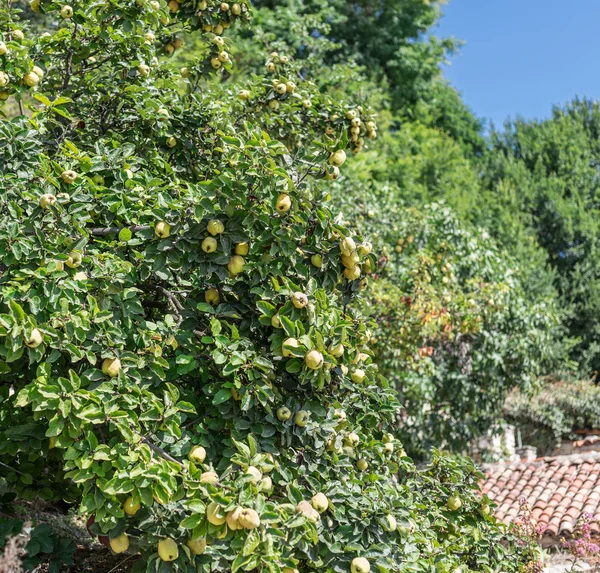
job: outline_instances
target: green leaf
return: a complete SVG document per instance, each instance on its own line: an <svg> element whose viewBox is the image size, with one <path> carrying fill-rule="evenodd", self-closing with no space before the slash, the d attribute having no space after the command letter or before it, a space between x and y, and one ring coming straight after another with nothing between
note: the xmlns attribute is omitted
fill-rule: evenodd
<svg viewBox="0 0 600 573"><path fill-rule="evenodd" d="M218 405L223 403L231 398L231 394L230 390L226 388L221 388L215 395L212 401L213 405Z"/></svg>

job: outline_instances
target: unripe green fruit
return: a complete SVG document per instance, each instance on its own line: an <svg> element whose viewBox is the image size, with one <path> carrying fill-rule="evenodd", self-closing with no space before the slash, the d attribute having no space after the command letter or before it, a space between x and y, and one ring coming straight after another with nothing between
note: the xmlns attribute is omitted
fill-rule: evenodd
<svg viewBox="0 0 600 573"><path fill-rule="evenodd" d="M257 484L262 478L262 473L259 469L254 466L249 466L246 471L245 474L251 476L252 479L249 481L253 484Z"/></svg>
<svg viewBox="0 0 600 573"><path fill-rule="evenodd" d="M361 471L365 471L368 467L368 462L364 459L359 459L356 464L357 468Z"/></svg>
<svg viewBox="0 0 600 573"><path fill-rule="evenodd" d="M345 162L347 157L345 152L342 148L332 153L329 159L329 163L334 166L341 167Z"/></svg>
<svg viewBox="0 0 600 573"><path fill-rule="evenodd" d="M117 377L122 368L121 361L117 358L106 358L103 362L101 367L103 374L104 374L112 378Z"/></svg>
<svg viewBox="0 0 600 573"><path fill-rule="evenodd" d="M291 298L292 302L292 303L296 308L300 309L306 307L308 304L308 298L304 293L300 292L294 292Z"/></svg>
<svg viewBox="0 0 600 573"><path fill-rule="evenodd" d="M72 18L73 14L73 10L71 6L67 5L64 5L61 9L60 14L63 19L68 19Z"/></svg>
<svg viewBox="0 0 600 573"><path fill-rule="evenodd" d="M366 377L364 370L360 369L356 369L351 375L351 377L352 381L358 384L359 384L363 383Z"/></svg>
<svg viewBox="0 0 600 573"><path fill-rule="evenodd" d="M227 526L230 530L234 531L242 529L242 527L239 523L239 517L243 509L240 505L233 510L228 513L226 517L226 522Z"/></svg>
<svg viewBox="0 0 600 573"><path fill-rule="evenodd" d="M383 526L386 531L391 532L396 531L397 527L397 522L394 516L390 514L388 514L384 519L384 524Z"/></svg>
<svg viewBox="0 0 600 573"><path fill-rule="evenodd" d="M204 447L200 446L194 446L188 454L188 459L195 463L203 463L206 458L206 451Z"/></svg>
<svg viewBox="0 0 600 573"><path fill-rule="evenodd" d="M141 507L140 501L134 502L133 497L129 496L125 501L123 505L123 509L126 514L132 516L138 512Z"/></svg>
<svg viewBox="0 0 600 573"><path fill-rule="evenodd" d="M308 501L302 500L297 504L296 508L297 512L301 514L308 519L311 523L317 523L320 519L320 515L312 506Z"/></svg>
<svg viewBox="0 0 600 573"><path fill-rule="evenodd" d="M223 525L226 521L226 515L220 505L214 502L212 502L208 505L206 513L207 519L211 524L218 526Z"/></svg>
<svg viewBox="0 0 600 573"><path fill-rule="evenodd" d="M64 183L68 184L72 184L75 180L77 176L76 172L72 170L66 170L61 173L61 178Z"/></svg>
<svg viewBox="0 0 600 573"><path fill-rule="evenodd" d="M278 197L276 204L277 211L282 212L288 212L291 207L291 199L289 195L282 192Z"/></svg>
<svg viewBox="0 0 600 573"><path fill-rule="evenodd" d="M322 513L328 509L329 505L329 501L327 497L323 493L319 492L316 495L312 497L311 502L312 506L318 513Z"/></svg>
<svg viewBox="0 0 600 573"><path fill-rule="evenodd" d="M295 413L294 420L295 424L300 427L304 427L307 425L309 418L309 413L303 410L301 410Z"/></svg>
<svg viewBox="0 0 600 573"><path fill-rule="evenodd" d="M254 509L248 508L243 508L238 518L238 523L245 529L254 529L260 527L260 518L258 514Z"/></svg>
<svg viewBox="0 0 600 573"><path fill-rule="evenodd" d="M243 242L235 245L234 250L234 254L244 256L248 254L249 250L249 245L247 242Z"/></svg>
<svg viewBox="0 0 600 573"><path fill-rule="evenodd" d="M67 267L72 268L77 268L81 265L82 259L82 254L76 251L72 251L74 252L71 252L66 262L64 263Z"/></svg>
<svg viewBox="0 0 600 573"><path fill-rule="evenodd" d="M351 432L351 433L344 437L344 444L351 447L355 447L359 444L360 440L359 436L355 432Z"/></svg>
<svg viewBox="0 0 600 573"><path fill-rule="evenodd" d="M245 264L245 260L239 255L235 255L231 257L227 267L229 271L232 276L236 276L242 272Z"/></svg>
<svg viewBox="0 0 600 573"><path fill-rule="evenodd" d="M354 240L350 237L345 237L340 243L340 251L343 256L349 256L356 251L356 244Z"/></svg>
<svg viewBox="0 0 600 573"><path fill-rule="evenodd" d="M345 349L342 343L340 343L334 346L333 345L329 347L329 353L333 356L337 358L339 358L344 354L345 350Z"/></svg>
<svg viewBox="0 0 600 573"><path fill-rule="evenodd" d="M353 251L350 255L342 255L342 258L341 256L343 266L348 269L353 268L359 263L359 257L357 251Z"/></svg>
<svg viewBox="0 0 600 573"><path fill-rule="evenodd" d="M326 168L326 172L325 176L327 180L334 180L338 179L340 175L340 171L338 167L334 165L330 165Z"/></svg>
<svg viewBox="0 0 600 573"><path fill-rule="evenodd" d="M199 537L195 538L191 538L187 540L186 545L190 550L193 555L198 555L203 554L206 549L207 545L206 539L203 537Z"/></svg>
<svg viewBox="0 0 600 573"><path fill-rule="evenodd" d="M319 254L315 254L311 256L311 264L317 268L321 268L323 263L323 260L321 255Z"/></svg>
<svg viewBox="0 0 600 573"><path fill-rule="evenodd" d="M258 491L263 492L267 493L271 491L273 487L272 479L268 476L264 477L260 481L258 485Z"/></svg>
<svg viewBox="0 0 600 573"><path fill-rule="evenodd" d="M34 87L35 86L39 83L40 79L35 73L31 72L30 72L24 76L23 80L26 85L30 87Z"/></svg>
<svg viewBox="0 0 600 573"><path fill-rule="evenodd" d="M179 550L176 542L173 539L167 538L161 540L158 544L158 554L161 559L166 562L175 561L179 556Z"/></svg>
<svg viewBox="0 0 600 573"><path fill-rule="evenodd" d="M207 228L208 232L212 235L215 236L224 232L224 225L220 220L216 219L209 221Z"/></svg>
<svg viewBox="0 0 600 573"><path fill-rule="evenodd" d="M208 237L204 239L204 240L201 247L204 252L209 253L216 251L218 245L216 240L212 237Z"/></svg>
<svg viewBox="0 0 600 573"><path fill-rule="evenodd" d="M462 501L458 495L453 495L448 498L447 502L447 506L451 511L455 511L459 509L462 505Z"/></svg>
<svg viewBox="0 0 600 573"><path fill-rule="evenodd" d="M278 409L276 413L277 417L280 421L286 421L290 419L292 415L292 413L289 408L288 408L284 406Z"/></svg>
<svg viewBox="0 0 600 573"><path fill-rule="evenodd" d="M299 342L294 338L289 338L285 340L284 341L282 347L282 355L285 357L289 357L293 356L293 351L290 350L285 347L298 348L299 346Z"/></svg>
<svg viewBox="0 0 600 573"><path fill-rule="evenodd" d="M361 277L361 271L360 267L357 265L349 268L345 268L343 273L344 277L348 280L355 280Z"/></svg>
<svg viewBox="0 0 600 573"><path fill-rule="evenodd" d="M359 558L357 557L352 560L350 569L352 573L369 573L371 568L368 560L364 558Z"/></svg>
<svg viewBox="0 0 600 573"><path fill-rule="evenodd" d="M323 356L319 351L315 350L310 350L305 356L305 363L309 369L315 370L320 369L323 365L324 360Z"/></svg>
<svg viewBox="0 0 600 573"><path fill-rule="evenodd" d="M366 256L370 254L372 251L372 244L369 242L365 242L360 245L359 245L357 249L358 253L362 256Z"/></svg>
<svg viewBox="0 0 600 573"><path fill-rule="evenodd" d="M205 293L205 302L214 306L218 305L220 301L220 296L218 290L213 288L209 288Z"/></svg>
<svg viewBox="0 0 600 573"><path fill-rule="evenodd" d="M119 554L125 552L129 547L129 537L124 533L117 537L110 540L110 547L114 553Z"/></svg>
<svg viewBox="0 0 600 573"><path fill-rule="evenodd" d="M217 473L212 471L207 471L209 472L204 472L201 474L200 481L202 483L206 483L210 484L215 485L219 482L219 477Z"/></svg>
<svg viewBox="0 0 600 573"><path fill-rule="evenodd" d="M155 235L160 238L167 238L170 236L171 226L167 223L163 221L156 223L155 230Z"/></svg>
<svg viewBox="0 0 600 573"><path fill-rule="evenodd" d="M54 195L50 194L45 194L41 196L39 203L41 208L46 209L50 204L50 206L55 204L56 202L56 198Z"/></svg>
<svg viewBox="0 0 600 573"><path fill-rule="evenodd" d="M41 345L43 341L43 336L41 332L35 327L31 332L29 338L25 341L25 345L30 348L35 348Z"/></svg>

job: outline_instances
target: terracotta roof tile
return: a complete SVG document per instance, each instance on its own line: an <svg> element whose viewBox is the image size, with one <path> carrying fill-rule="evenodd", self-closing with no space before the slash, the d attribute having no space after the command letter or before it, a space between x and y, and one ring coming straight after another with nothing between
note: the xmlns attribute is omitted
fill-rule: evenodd
<svg viewBox="0 0 600 573"><path fill-rule="evenodd" d="M582 513L591 513L598 522L592 524L592 531L599 532L600 526L600 452L589 452L571 455L541 458L534 461L526 461L483 466L487 477L482 485L482 492L488 495L498 506L495 510L496 515L501 521L512 522L519 513L520 499L525 498L535 520L539 523L545 523L547 528L546 533L557 536L563 533L572 533Z"/></svg>

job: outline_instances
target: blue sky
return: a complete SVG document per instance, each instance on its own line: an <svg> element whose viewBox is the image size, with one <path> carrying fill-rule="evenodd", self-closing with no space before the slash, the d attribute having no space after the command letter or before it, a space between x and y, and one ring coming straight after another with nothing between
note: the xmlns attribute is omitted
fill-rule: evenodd
<svg viewBox="0 0 600 573"><path fill-rule="evenodd" d="M450 0L443 18L434 33L439 36L452 36L465 41L465 45L444 71L452 84L462 92L465 101L479 117L491 119L498 129L507 117L543 118L549 116L553 104L561 104L575 96L600 97L600 0Z"/></svg>

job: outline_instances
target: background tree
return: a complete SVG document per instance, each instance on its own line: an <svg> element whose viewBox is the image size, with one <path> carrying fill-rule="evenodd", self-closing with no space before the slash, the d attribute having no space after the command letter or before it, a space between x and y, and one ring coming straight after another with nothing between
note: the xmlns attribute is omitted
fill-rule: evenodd
<svg viewBox="0 0 600 573"><path fill-rule="evenodd" d="M600 367L598 340L599 327L598 318L598 220L597 141L600 113L599 104L586 100L575 100L563 108L556 107L550 119L542 121L517 120L514 124L507 124L504 134L494 134L492 139L493 147L486 159L484 182L489 203L506 212L510 211L514 221L513 226L520 226L533 242L541 248L555 273L554 283L560 294L562 306L567 310L566 324L572 337L578 342L571 353L583 373L596 372ZM501 225L504 218L496 222L489 220L489 229L508 245L511 241L510 230Z"/></svg>

